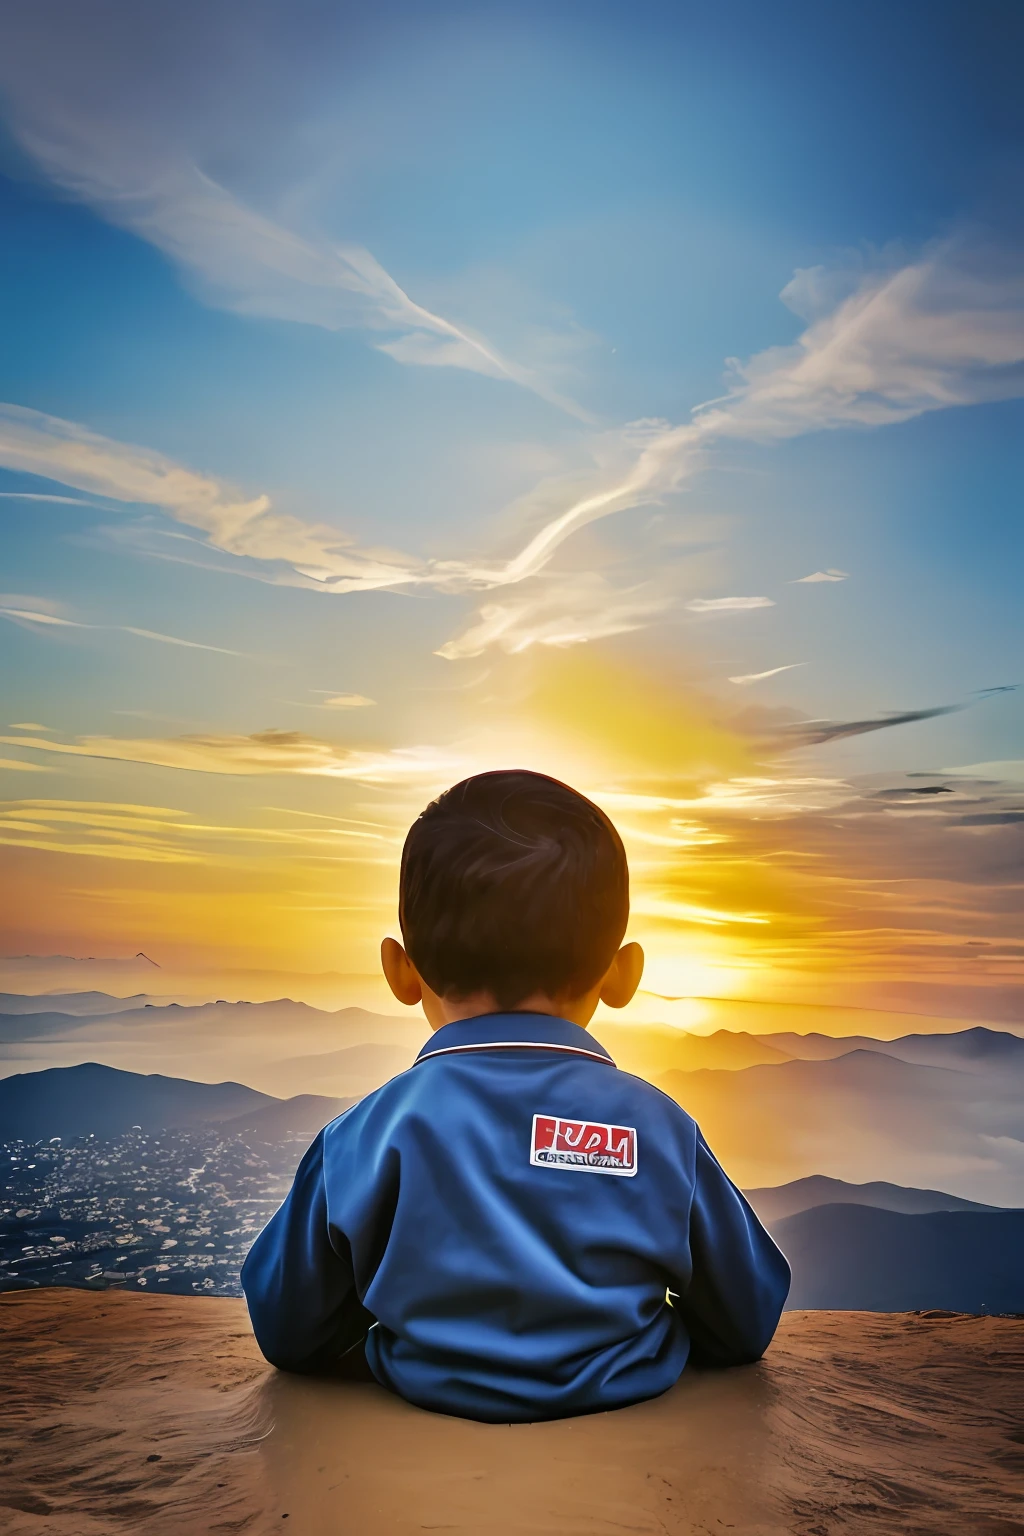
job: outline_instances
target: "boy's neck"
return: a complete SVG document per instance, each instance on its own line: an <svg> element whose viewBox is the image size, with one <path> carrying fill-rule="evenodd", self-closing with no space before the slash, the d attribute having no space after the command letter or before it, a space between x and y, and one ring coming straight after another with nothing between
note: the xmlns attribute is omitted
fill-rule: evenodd
<svg viewBox="0 0 1024 1536"><path fill-rule="evenodd" d="M479 992L458 1000L441 997L433 993L428 994L425 987L422 1005L431 1029L435 1031L450 1023L491 1014L524 1013L540 1014L569 1020L585 1028L589 1025L599 999L588 994L576 999L554 999L540 992L520 1001L512 1008L501 1008L491 992Z"/></svg>

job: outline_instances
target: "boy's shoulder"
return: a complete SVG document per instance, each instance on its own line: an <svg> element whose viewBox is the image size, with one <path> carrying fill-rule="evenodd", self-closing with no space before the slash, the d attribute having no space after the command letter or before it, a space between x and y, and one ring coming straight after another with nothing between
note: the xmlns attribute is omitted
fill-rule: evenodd
<svg viewBox="0 0 1024 1536"><path fill-rule="evenodd" d="M451 1101L451 1094L487 1093L500 1085L500 1079L486 1069L499 1064L497 1051L476 1051L469 1062L464 1055L441 1053L425 1056L362 1098L326 1127L326 1134L356 1122L386 1121L422 1106L434 1110L438 1102ZM618 1068L610 1058L591 1059L581 1055L573 1059L571 1081L596 1106L602 1102L619 1115L627 1111L649 1123L661 1125L687 1140L696 1135L696 1123L676 1100L648 1080ZM484 1070L473 1071L473 1065Z"/></svg>

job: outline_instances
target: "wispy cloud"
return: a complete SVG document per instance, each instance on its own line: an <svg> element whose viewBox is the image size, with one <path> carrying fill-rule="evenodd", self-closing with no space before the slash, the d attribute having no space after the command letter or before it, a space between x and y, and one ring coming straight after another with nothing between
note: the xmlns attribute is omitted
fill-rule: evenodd
<svg viewBox="0 0 1024 1536"><path fill-rule="evenodd" d="M107 859L166 864L230 863L237 852L246 858L266 852L324 860L338 858L348 862L375 862L397 839L391 828L352 823L326 826L304 827L206 823L183 811L132 803L46 799L19 799L0 804L0 845Z"/></svg>
<svg viewBox="0 0 1024 1536"><path fill-rule="evenodd" d="M514 559L499 566L435 563L435 577L449 570L456 584L499 586L536 574L575 531L603 517L664 499L698 471L708 450L732 440L777 441L811 432L896 424L930 411L1024 395L1024 278L1011 255L977 244L949 242L897 271L865 272L843 281L853 289L826 314L817 316L792 346L769 349L743 364L733 363L729 392L695 411L692 420L677 427L660 421L637 423L624 440L635 442L634 459L622 470L615 463L546 524ZM689 606L706 613L738 606L767 606L769 599L696 600ZM792 306L809 286L799 275L782 295ZM799 580L845 580L848 573L829 569Z"/></svg>
<svg viewBox="0 0 1024 1536"><path fill-rule="evenodd" d="M536 645L562 648L638 629L671 606L671 598L648 583L618 592L596 573L584 572L544 584L534 583L532 592L504 602L483 605L467 629L438 649L437 654L451 661L479 656L494 647L516 655Z"/></svg>
<svg viewBox="0 0 1024 1536"><path fill-rule="evenodd" d="M139 84L151 63L153 42L116 11L83 24L77 7L63 7L56 23L51 9L46 21L25 17L8 35L0 69L8 120L19 142L47 178L113 224L148 242L174 263L190 288L206 303L242 314L338 330L357 328L375 335L374 346L403 364L464 369L526 388L561 410L586 420L583 409L551 386L544 374L516 363L475 332L415 301L372 254L358 244L303 232L289 216L263 211L209 172L209 164L216 161L225 110L219 97L231 88L218 80L214 111L197 97L197 80L206 77L201 43L196 40L187 76L173 80L171 67L145 91ZM58 29L69 57L77 52L75 40L92 57L90 66L67 75L53 59L52 35Z"/></svg>
<svg viewBox="0 0 1024 1536"><path fill-rule="evenodd" d="M415 561L401 564L365 552L349 551L344 536L335 530L274 511L266 495L247 500L226 483L187 468L158 453L102 437L77 424L14 405L0 405L0 464L128 504L157 507L181 524L203 531L213 546L229 554L291 567L292 579L303 579L303 585L339 592L398 586L416 578Z"/></svg>
<svg viewBox="0 0 1024 1536"><path fill-rule="evenodd" d="M1024 391L1024 276L1015 254L966 239L946 241L918 260L894 270L841 274L853 290L838 303L808 279L815 274L798 273L781 297L811 323L793 345L770 349L733 368L733 383L726 397L705 407L699 419L716 435L771 439L848 426L878 426L902 422L933 410L1020 396Z"/></svg>
<svg viewBox="0 0 1024 1536"><path fill-rule="evenodd" d="M955 703L929 708L885 713L872 717L854 721L809 720L784 727L777 740L800 745L823 744L837 740L960 712L998 695L1017 692L1017 685L1003 685L993 688L980 690L971 697ZM995 763L992 767L1006 767Z"/></svg>
<svg viewBox="0 0 1024 1536"><path fill-rule="evenodd" d="M374 706L377 701L354 692L336 692L329 690L309 690L323 696L321 703L309 706L329 710L344 710Z"/></svg>
<svg viewBox="0 0 1024 1536"><path fill-rule="evenodd" d="M33 737L0 737L0 745L16 746L42 752L139 764L197 772L234 776L293 775L345 779L371 784L414 782L432 783L465 767L464 760L454 753L416 747L376 751L348 750L298 732L271 729L249 735L188 735L172 738L124 739L88 735L70 743Z"/></svg>
<svg viewBox="0 0 1024 1536"><path fill-rule="evenodd" d="M0 606L0 615L13 621L34 626L66 628L78 630L119 632L154 641L182 647L238 657L245 654L234 650L189 640L133 626L117 625L97 625L67 619L48 612Z"/></svg>
<svg viewBox="0 0 1024 1536"><path fill-rule="evenodd" d="M968 779L993 782L1001 781L1019 784L1024 784L1024 758L974 763L941 770L942 776L961 776Z"/></svg>
<svg viewBox="0 0 1024 1536"><path fill-rule="evenodd" d="M910 724L958 712L970 706L966 702L932 708L897 712L855 721L812 720L798 723L784 728L785 739L792 744L807 745L822 744L897 726Z"/></svg>
<svg viewBox="0 0 1024 1536"><path fill-rule="evenodd" d="M0 607L0 614L8 618L39 625L47 626L73 628L90 628L91 626L80 624L74 622L47 612L39 612L7 607Z"/></svg>
<svg viewBox="0 0 1024 1536"><path fill-rule="evenodd" d="M90 500L78 497L71 497L47 493L35 493L16 491L2 491L0 495L0 499L4 499L83 506L90 507L94 505Z"/></svg>
<svg viewBox="0 0 1024 1536"><path fill-rule="evenodd" d="M133 626L92 626L90 627L115 629L138 637L168 644L233 656L241 656L245 654L231 649L193 641Z"/></svg>
<svg viewBox="0 0 1024 1536"><path fill-rule="evenodd" d="M729 677L728 681L736 685L745 686L761 681L805 665L807 663L795 663L781 666L757 673L734 676Z"/></svg>
<svg viewBox="0 0 1024 1536"><path fill-rule="evenodd" d="M723 911L677 900L641 897L631 902L631 911L637 915L651 917L681 923L715 927L738 925L767 925L770 921L769 917L757 914Z"/></svg>
<svg viewBox="0 0 1024 1536"><path fill-rule="evenodd" d="M640 441L648 444L621 485L574 499L566 510L551 519L515 555L506 560L428 559L357 549L337 530L276 511L266 494L247 500L227 483L184 467L156 452L105 438L82 426L14 405L0 405L0 464L65 483L123 503L157 507L181 524L201 530L213 547L229 555L277 566L267 577L272 581L332 593L428 586L443 591L486 590L515 585L540 573L567 539L590 522L637 504L637 486L653 477L664 451L657 429L645 423L620 436L619 454ZM550 488L542 487L544 501L550 500Z"/></svg>
<svg viewBox="0 0 1024 1536"><path fill-rule="evenodd" d="M48 772L53 770L47 765L6 758L0 758L0 770L36 772Z"/></svg>
<svg viewBox="0 0 1024 1536"><path fill-rule="evenodd" d="M840 570L830 568L825 571L816 571L804 577L795 579L791 584L804 584L841 582L847 579L849 574Z"/></svg>
<svg viewBox="0 0 1024 1536"><path fill-rule="evenodd" d="M601 466L583 486L545 482L518 509L525 519L542 509L545 521L515 554L501 561L466 557L432 559L356 547L338 530L275 510L266 494L249 499L232 487L146 449L115 443L80 426L15 406L0 407L0 464L124 503L152 506L206 536L206 545L252 565L244 574L333 594L380 589L425 588L449 592L488 591L532 581L579 530L603 518L665 499L700 469L709 450L736 440L772 442L815 431L891 425L931 411L1024 394L1024 277L1009 256L978 244L949 242L899 270L863 273L845 280L850 291L837 301L829 284L798 275L783 296L809 314L827 292L833 308L813 319L793 345L771 349L733 367L729 390L680 426L647 420L592 443ZM503 644L512 627L507 605L495 604L485 621L482 610L473 629L490 644ZM691 611L711 613L770 606L768 598L691 599ZM845 580L845 572L825 570L798 581ZM448 643L464 655L461 636Z"/></svg>
<svg viewBox="0 0 1024 1536"><path fill-rule="evenodd" d="M685 606L694 613L720 613L749 611L775 606L774 600L764 596L728 596L714 599L691 599Z"/></svg>

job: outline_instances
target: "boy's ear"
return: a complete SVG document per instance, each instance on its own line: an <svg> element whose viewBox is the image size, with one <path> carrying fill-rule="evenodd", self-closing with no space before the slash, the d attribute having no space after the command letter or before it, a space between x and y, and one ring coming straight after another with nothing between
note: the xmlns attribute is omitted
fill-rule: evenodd
<svg viewBox="0 0 1024 1536"><path fill-rule="evenodd" d="M412 1007L423 1000L423 987L420 977L403 946L392 937L385 937L381 945L381 962L384 975L392 992L398 1001Z"/></svg>
<svg viewBox="0 0 1024 1536"><path fill-rule="evenodd" d="M600 1000L612 1008L623 1008L631 1001L636 992L643 974L644 954L640 943L632 942L619 949L601 985Z"/></svg>

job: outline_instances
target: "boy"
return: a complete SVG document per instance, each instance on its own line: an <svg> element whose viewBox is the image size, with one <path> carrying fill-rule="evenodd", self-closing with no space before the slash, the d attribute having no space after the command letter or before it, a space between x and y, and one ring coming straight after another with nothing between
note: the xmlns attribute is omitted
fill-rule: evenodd
<svg viewBox="0 0 1024 1536"><path fill-rule="evenodd" d="M620 836L601 810L565 785L536 773L508 770L468 778L428 806L409 831L402 856L399 910L404 947L389 937L381 945L384 974L399 1002L421 1005L434 1032L412 1067L357 1103L321 1132L303 1159L286 1202L254 1243L241 1277L255 1334L265 1357L284 1370L316 1371L358 1350L380 1383L423 1407L486 1422L533 1421L617 1407L663 1393L691 1359L716 1366L759 1359L774 1333L789 1286L789 1266L681 1107L647 1082L619 1071L586 1028L599 1002L623 1008L637 991L644 961L639 944L620 946L628 918L628 870Z"/></svg>

